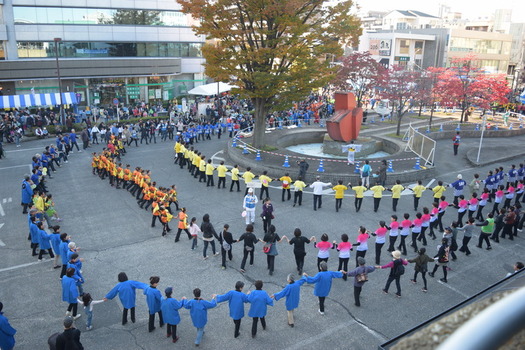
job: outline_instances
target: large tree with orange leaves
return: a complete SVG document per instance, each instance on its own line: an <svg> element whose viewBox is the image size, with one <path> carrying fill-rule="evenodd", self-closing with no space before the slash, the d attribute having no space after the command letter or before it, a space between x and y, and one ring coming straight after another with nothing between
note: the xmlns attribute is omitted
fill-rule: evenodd
<svg viewBox="0 0 525 350"><path fill-rule="evenodd" d="M196 33L204 35L209 39L215 39L213 43L203 45L203 54L206 59L205 68L206 74L218 81L232 81L240 88L233 91L251 99L255 107L254 146L259 148L265 146L265 117L271 109L305 98L313 89L323 86L332 79L335 69L331 63L334 57L340 57L344 44L355 44L361 32L359 20L349 12L354 4L349 0L343 0L332 6L325 6L325 0L177 0L182 6L183 12L201 20L200 24L193 28Z"/></svg>

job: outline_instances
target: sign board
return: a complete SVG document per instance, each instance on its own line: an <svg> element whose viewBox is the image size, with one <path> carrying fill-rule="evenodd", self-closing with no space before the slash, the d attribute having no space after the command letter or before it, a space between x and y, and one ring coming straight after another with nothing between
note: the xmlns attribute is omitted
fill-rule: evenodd
<svg viewBox="0 0 525 350"><path fill-rule="evenodd" d="M119 99L118 98L114 98L113 100L113 104L116 105L120 104L119 103Z"/></svg>
<svg viewBox="0 0 525 350"><path fill-rule="evenodd" d="M170 99L169 96L169 91L165 90L163 92L163 100L166 101Z"/></svg>
<svg viewBox="0 0 525 350"><path fill-rule="evenodd" d="M382 56L390 56L391 54L391 44L392 40L388 39L381 39L379 43L379 55Z"/></svg>
<svg viewBox="0 0 525 350"><path fill-rule="evenodd" d="M148 89L148 99L155 99L155 90L153 89Z"/></svg>
<svg viewBox="0 0 525 350"><path fill-rule="evenodd" d="M134 99L138 99L140 95L140 87L138 86L126 86L126 91L129 98Z"/></svg>
<svg viewBox="0 0 525 350"><path fill-rule="evenodd" d="M405 62L406 62L410 61L410 57L406 56L394 56L394 61Z"/></svg>
<svg viewBox="0 0 525 350"><path fill-rule="evenodd" d="M380 40L378 39L370 39L369 42L369 50L368 50L371 55L379 55L379 50Z"/></svg>
<svg viewBox="0 0 525 350"><path fill-rule="evenodd" d="M155 98L158 99L162 98L162 89L155 89Z"/></svg>

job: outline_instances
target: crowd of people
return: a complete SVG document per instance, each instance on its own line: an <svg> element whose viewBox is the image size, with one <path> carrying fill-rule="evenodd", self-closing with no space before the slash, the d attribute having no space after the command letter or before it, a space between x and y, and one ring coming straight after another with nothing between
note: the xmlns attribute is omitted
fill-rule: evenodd
<svg viewBox="0 0 525 350"><path fill-rule="evenodd" d="M204 241L203 258L208 259L207 250L211 245L213 255L219 255L215 245L217 240L222 254L222 267L227 268L226 259L232 260L234 243L243 243L240 271L245 273L246 263L253 265L256 243L261 242L270 276L274 271L278 243L285 241L292 245L299 279L290 274L285 289L272 295L264 291L262 280L255 281L255 291L243 293L244 283L238 280L234 290L222 295L213 295L209 301L202 299L200 289L196 288L191 299L173 297L173 287L166 287L163 296L159 290L160 278L152 275L148 284L130 280L124 272L118 274L118 284L100 300L94 300L89 293L84 292L83 260L80 256L80 249L67 233L61 233L59 225L51 225L52 220L60 221L46 183L56 169L66 163L75 146L80 153L74 131L58 135L55 143L32 158L33 175L25 177L21 187L23 212L28 218L32 254L42 260L46 254L55 259L55 268L61 268L62 300L68 304L64 324L65 331L55 337L57 346L73 338L80 343L79 332L74 332L73 321L79 318L78 303L83 307L86 315L86 330L92 330L93 306L119 296L124 308L121 322L126 325L128 312L135 323L135 289L143 289L149 311L148 331L153 332L156 313L161 327L166 323L167 336L174 342L178 341L177 329L180 319L179 310L186 307L197 330L196 346L201 343L207 321L207 311L221 302L229 301L230 315L234 322L234 337L239 337L245 302L251 304L248 316L253 318L251 336L256 337L258 322L265 330L267 307L285 297L289 326L294 327L293 311L299 306L300 288L305 282L315 284L314 295L319 298L319 313L324 316L326 299L332 287L332 279L353 277L355 306L361 306L360 295L370 273L382 269L390 270L383 292L388 293L392 282L396 283L396 296L401 297L401 280L407 264L415 263L414 274L410 281L415 284L420 274L423 281L423 293L428 291L426 275L434 277L440 267L443 272L442 282L446 284L450 261L457 259L456 251L470 255L469 242L480 228L478 247L486 242L486 249L492 249L491 242L499 242L500 238L512 239L521 231L525 217L522 213L525 170L523 164L506 171L502 168L489 172L485 181L476 176L468 185L460 175L451 185L441 182L428 189L419 182L414 186L403 186L397 181L389 190L380 183L370 186L363 186L363 170L370 174L373 169L363 169L360 182L354 186L321 182L320 178L308 185L299 177L294 182L288 173L273 179L265 172L257 176L248 168L241 174L238 166L228 169L223 162L217 166L190 144L206 139L206 133L185 140L185 125L181 133L173 131L176 164L209 187L214 187L217 174L217 188L226 188L226 174L231 173L230 191L240 191L240 177L247 183L243 201L246 231L235 239L227 223L217 234L208 214L204 214L200 226L195 216L189 220L185 208L178 205L176 186L162 187L152 180L151 171L120 163L129 141L124 130L110 128L106 146L101 153L93 153L93 174L108 180L111 186L129 191L140 208L151 211L153 228L158 218L163 227L162 237L171 231L169 224L174 217L178 221L175 242L179 241L183 230L191 241L191 249L197 249L199 240ZM341 210L346 189L354 190L356 211L360 210L365 191L373 192L374 211L378 211L383 192L392 191L392 211L396 211L403 190L412 190L415 216L405 212L400 219L395 213L388 220L379 220L377 229L369 230L361 226L353 239L347 234L342 234L339 240L330 240L327 233L306 238L298 227L291 238L276 233L271 197L275 191L268 185L278 181L282 202L290 201L294 191L294 204L302 205L303 190L308 186L314 190L314 210L322 208L323 189L330 188L334 191L336 212ZM252 186L256 177L261 184L259 198L264 198L261 213L265 235L261 240L254 233L255 215L258 198ZM317 274L311 277L303 271L306 247L311 241L317 250ZM424 190L432 191L434 201L419 212L419 202ZM369 240L375 238L375 265L366 265ZM426 255L427 238L436 239L442 233L435 254ZM329 272L328 263L332 249L338 252L338 267ZM386 242L391 256L388 263L382 265L381 253ZM413 258L406 260L408 237L415 254ZM450 204L444 195L447 188L453 188L453 200ZM450 206L457 210L452 219L443 217ZM355 248L355 269L348 266ZM483 212L489 202L493 203L489 214ZM430 263L435 263L432 272L428 273ZM5 323L0 314L0 326ZM458 238L459 232L463 232L463 239Z"/></svg>

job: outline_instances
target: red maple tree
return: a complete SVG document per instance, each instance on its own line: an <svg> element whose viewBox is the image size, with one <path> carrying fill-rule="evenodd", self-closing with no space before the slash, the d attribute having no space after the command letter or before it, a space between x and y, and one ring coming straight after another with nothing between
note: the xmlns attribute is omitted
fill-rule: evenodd
<svg viewBox="0 0 525 350"><path fill-rule="evenodd" d="M369 52L355 52L347 56L346 56L341 59L341 65L337 72L336 77L332 83L338 88L342 90L352 91L356 96L358 107L362 107L362 101L366 94L381 84L381 82L385 75L387 70L373 58Z"/></svg>

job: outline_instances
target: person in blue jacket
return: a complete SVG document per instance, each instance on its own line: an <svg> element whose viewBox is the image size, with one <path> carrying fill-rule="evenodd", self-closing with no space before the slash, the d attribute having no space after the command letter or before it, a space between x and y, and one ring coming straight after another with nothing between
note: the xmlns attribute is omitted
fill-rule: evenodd
<svg viewBox="0 0 525 350"><path fill-rule="evenodd" d="M157 288L160 281L160 277L156 276L150 276L150 286L145 288L143 294L146 295L146 301L148 305L149 313L149 318L148 329L151 333L155 328L154 324L155 318L155 314L158 313L159 315L159 326L163 327L164 323L161 308L161 298L162 300L161 292Z"/></svg>
<svg viewBox="0 0 525 350"><path fill-rule="evenodd" d="M315 284L314 290L313 294L319 298L319 310L318 310L321 315L324 315L324 305L325 299L329 294L331 289L332 283L333 278L343 278L343 273L339 271L327 271L327 264L323 260L320 264L321 271L319 272L313 277L308 276L306 273L303 273L303 278L307 280L305 281L310 284Z"/></svg>
<svg viewBox="0 0 525 350"><path fill-rule="evenodd" d="M42 257L46 249L49 255L51 259L55 257L51 248L51 235L46 232L43 228L43 222L39 222L37 225L38 229L38 238L39 250L38 261L42 261Z"/></svg>
<svg viewBox="0 0 525 350"><path fill-rule="evenodd" d="M70 260L67 265L67 268L73 268L75 269L75 273L73 277L75 279L77 287L78 287L79 295L83 295L84 294L82 285L85 281L81 272L82 266L82 262L77 253L73 253L70 258Z"/></svg>
<svg viewBox="0 0 525 350"><path fill-rule="evenodd" d="M186 299L187 298L183 297L180 302L173 298L172 299L173 288L168 286L165 291L166 298L163 298L161 302L161 310L164 322L167 324L167 337L172 337L172 342L175 343L180 339L177 335L177 326L180 322L180 318L179 311L184 305Z"/></svg>
<svg viewBox="0 0 525 350"><path fill-rule="evenodd" d="M203 300L201 297L201 290L198 288L193 289L194 299L185 301L184 307L190 310L190 314L192 321L193 325L197 328L197 336L194 344L198 347L202 339L204 333L204 329L207 323L207 310L213 308L217 306L217 302L213 299L210 301Z"/></svg>
<svg viewBox="0 0 525 350"><path fill-rule="evenodd" d="M282 298L286 296L286 300L285 304L287 312L288 320L288 324L290 327L294 327L294 315L293 311L299 306L300 296L300 288L306 281L305 279L301 279L296 282L292 274L288 274L287 280L289 284L281 291L270 296L277 301Z"/></svg>
<svg viewBox="0 0 525 350"><path fill-rule="evenodd" d="M23 208L23 214L27 214L27 210L31 203L32 202L33 190L31 186L32 184L30 180L30 176L28 175L24 175L24 179L22 183L21 190L21 205Z"/></svg>
<svg viewBox="0 0 525 350"><path fill-rule="evenodd" d="M77 314L78 299L79 295L76 284L76 280L74 278L75 272L75 268L69 268L66 271L66 275L62 279L62 300L69 304L67 309L66 316L71 316L75 319L79 318L82 314Z"/></svg>
<svg viewBox="0 0 525 350"><path fill-rule="evenodd" d="M251 303L250 309L248 313L248 317L252 317L253 321L252 326L252 338L256 338L255 337L257 333L257 326L259 318L264 331L266 327L265 317L267 312L267 305L273 306L273 301L270 297L267 292L262 290L263 285L263 281L258 280L254 283L256 290L249 293L248 298L248 302Z"/></svg>
<svg viewBox="0 0 525 350"><path fill-rule="evenodd" d="M53 249L55 256L54 264L55 264L53 268L56 269L61 267L62 266L58 265L58 260L60 257L60 246L61 240L60 235L61 237L60 226L56 225L52 227L53 231L53 232L50 237L51 239L51 245Z"/></svg>
<svg viewBox="0 0 525 350"><path fill-rule="evenodd" d="M147 284L140 282L132 280L128 280L128 276L123 272L118 273L118 284L108 293L106 295L104 299L106 301L112 299L118 294L123 307L122 321L122 325L126 324L128 320L127 316L128 314L128 310L131 310L131 321L135 324L135 316L136 294L136 289L144 289L148 287Z"/></svg>
<svg viewBox="0 0 525 350"><path fill-rule="evenodd" d="M67 267L68 259L67 253L69 249L68 245L70 242L71 237L66 233L61 233L60 236L61 241L59 245L59 248L62 266L60 277L61 278L65 275Z"/></svg>
<svg viewBox="0 0 525 350"><path fill-rule="evenodd" d="M15 340L14 335L16 334L16 330L10 325L8 319L4 316L2 311L3 309L3 303L0 302L0 349L5 350L9 350L13 349L15 344Z"/></svg>
<svg viewBox="0 0 525 350"><path fill-rule="evenodd" d="M30 229L30 236L31 242L32 256L37 256L36 250L38 246L39 242L39 229L37 225L38 222L35 216L30 217L31 223L29 227Z"/></svg>
<svg viewBox="0 0 525 350"><path fill-rule="evenodd" d="M232 318L235 325L234 337L236 338L240 335L239 331L240 329L241 321L245 314L244 309L244 303L248 302L248 296L244 293L242 291L244 287L244 283L241 281L237 281L235 285L235 290L232 290L222 295L214 295L214 298L216 298L217 303L228 301L229 306L230 316Z"/></svg>

